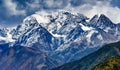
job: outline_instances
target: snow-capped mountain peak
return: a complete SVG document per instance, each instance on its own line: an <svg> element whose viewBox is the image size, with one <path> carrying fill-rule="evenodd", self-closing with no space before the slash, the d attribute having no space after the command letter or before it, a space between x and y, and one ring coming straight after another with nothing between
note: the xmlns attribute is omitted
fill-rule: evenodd
<svg viewBox="0 0 120 70"><path fill-rule="evenodd" d="M100 14L100 16L98 15L93 16L93 17L90 21L90 26L92 26L102 28L109 27L113 28L115 25L108 17L103 14Z"/></svg>
<svg viewBox="0 0 120 70"><path fill-rule="evenodd" d="M42 12L36 13L32 15L25 18L22 24L17 26L13 29L8 31L6 30L0 30L0 42L3 41L7 40L7 42L13 42L14 46L18 44L23 46L32 47L43 52L47 55L64 62L67 60L68 61L72 59L71 57L77 56L81 58L83 55L81 54L82 56L76 55L78 54L89 49L96 47L101 48L98 46L105 44L103 43L107 43L118 40L120 37L120 25L115 25L117 24L112 23L112 21L104 15L102 13L99 17L99 15L95 15L93 18L86 22L88 19L87 17L83 15L78 13L76 14L66 11L58 11L60 12L55 12L51 13L45 12L47 13ZM4 37L5 39L2 38ZM93 51L88 51L91 52ZM95 48L94 50L96 50ZM8 38L10 39L7 39ZM49 54L51 55L48 55Z"/></svg>

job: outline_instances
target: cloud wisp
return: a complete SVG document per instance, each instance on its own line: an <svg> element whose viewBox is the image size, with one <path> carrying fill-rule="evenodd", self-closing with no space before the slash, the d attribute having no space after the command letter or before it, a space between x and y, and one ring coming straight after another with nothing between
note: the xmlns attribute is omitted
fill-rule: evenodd
<svg viewBox="0 0 120 70"><path fill-rule="evenodd" d="M3 2L5 7L10 15L25 15L26 11L24 10L18 10L17 7L17 3L16 3L11 0L4 0Z"/></svg>

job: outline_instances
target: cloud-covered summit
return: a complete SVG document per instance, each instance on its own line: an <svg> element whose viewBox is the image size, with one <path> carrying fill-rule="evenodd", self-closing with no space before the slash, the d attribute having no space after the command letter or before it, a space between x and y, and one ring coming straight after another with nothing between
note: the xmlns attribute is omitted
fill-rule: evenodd
<svg viewBox="0 0 120 70"><path fill-rule="evenodd" d="M119 0L0 0L0 16L3 16L1 17L0 18L0 25L8 26L12 25L11 26L22 23L22 21L25 17L34 13L38 11L53 11L62 10L66 10L74 12L78 12L87 16L90 18L94 15L97 14L104 14L108 16L113 22L118 22L116 23L120 22L120 17L117 16L120 16L120 7Z"/></svg>

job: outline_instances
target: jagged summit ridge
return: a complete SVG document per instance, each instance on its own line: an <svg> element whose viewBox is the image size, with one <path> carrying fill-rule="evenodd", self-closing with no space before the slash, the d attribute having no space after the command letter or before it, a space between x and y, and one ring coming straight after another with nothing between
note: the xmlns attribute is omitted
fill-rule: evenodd
<svg viewBox="0 0 120 70"><path fill-rule="evenodd" d="M15 41L13 41L13 45L15 45L19 44L19 45L31 47L41 51L55 59L63 63L68 62L72 60L76 60L76 59L81 58L86 55L83 55L81 55L79 56L78 54L85 51L86 52L88 52L88 50L89 49L94 49L85 54L87 55L88 54L97 50L92 48L95 48L97 47L100 48L99 46L104 44L119 40L120 36L120 26L117 24L115 24L104 15L102 13L100 16L96 15L89 21L85 21L89 19L85 16L81 14L74 14L70 12L62 11L63 12L45 13L36 13L24 19L23 23L21 25L15 26L17 27L7 32L10 34L12 39ZM6 35L6 32L5 32L0 31L1 34L3 34L4 33ZM6 41L6 39L4 40L1 38L0 37L0 41ZM9 35L6 36L0 35L5 38ZM74 59L73 57L75 57L78 56L78 58ZM8 43L9 43L9 39L7 42ZM6 42L2 42L5 43L7 43Z"/></svg>

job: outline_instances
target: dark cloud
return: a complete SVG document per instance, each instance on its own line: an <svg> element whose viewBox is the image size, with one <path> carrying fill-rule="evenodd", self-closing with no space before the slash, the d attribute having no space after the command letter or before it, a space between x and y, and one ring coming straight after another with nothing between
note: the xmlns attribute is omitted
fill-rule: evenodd
<svg viewBox="0 0 120 70"><path fill-rule="evenodd" d="M72 6L80 6L86 4L96 5L98 1L99 2L105 2L106 3L112 1L110 0L71 0L70 2Z"/></svg>
<svg viewBox="0 0 120 70"><path fill-rule="evenodd" d="M84 0L71 0L71 2L70 2L72 6L77 6L85 4Z"/></svg>
<svg viewBox="0 0 120 70"><path fill-rule="evenodd" d="M26 10L31 9L33 9L33 6L37 6L34 8L40 9L44 10L43 9L45 10L50 9L48 10L55 9L59 9L63 8L67 6L69 2L69 0L23 0L25 1L21 0L12 0L17 3L18 7L17 5L17 9L21 10L22 9L28 9Z"/></svg>
<svg viewBox="0 0 120 70"><path fill-rule="evenodd" d="M0 1L0 4L2 4L2 1Z"/></svg>
<svg viewBox="0 0 120 70"><path fill-rule="evenodd" d="M111 3L112 6L119 7L120 9L120 0L112 0Z"/></svg>
<svg viewBox="0 0 120 70"><path fill-rule="evenodd" d="M66 7L68 5L68 1L70 0L50 0L52 1L48 0L44 0L43 3L43 9L58 9Z"/></svg>
<svg viewBox="0 0 120 70"><path fill-rule="evenodd" d="M34 3L35 0L14 0L12 1L17 3L17 9L21 10L26 9L27 5L28 7L27 3Z"/></svg>

